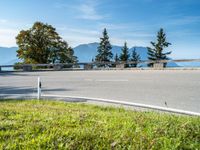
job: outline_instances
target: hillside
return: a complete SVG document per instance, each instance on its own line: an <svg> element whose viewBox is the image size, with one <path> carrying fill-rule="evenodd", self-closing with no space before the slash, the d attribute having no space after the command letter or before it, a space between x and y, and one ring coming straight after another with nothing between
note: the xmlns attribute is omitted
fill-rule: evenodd
<svg viewBox="0 0 200 150"><path fill-rule="evenodd" d="M11 48L4 47L0 47L0 65L4 65L13 64L19 61L17 57L16 58L17 52L16 54L17 47L9 47Z"/></svg>
<svg viewBox="0 0 200 150"><path fill-rule="evenodd" d="M91 62L93 58L94 60L97 53L97 48L99 44L97 43L90 43L88 44L83 44L78 46L74 48L75 54L77 57L78 55L79 62ZM129 53L131 54L135 47L137 53L140 55L142 61L143 60L148 60L147 52L147 48L145 47L140 47L137 46L133 47L129 49ZM112 51L114 55L118 54L118 56L120 55L122 47L120 46L113 45L112 47ZM177 67L179 66L175 63L171 62L166 66L171 67ZM142 65L143 67L147 65Z"/></svg>
<svg viewBox="0 0 200 150"><path fill-rule="evenodd" d="M97 48L99 44L97 43L91 43L87 44L82 44L78 46L74 47L75 54L78 58L79 62L91 62L93 58L94 60L97 53ZM5 48L7 47L0 47L0 65L11 65L17 62L19 62L19 59L16 57L17 53L16 54L17 47ZM140 55L142 61L143 60L147 60L147 48L145 47L137 47L137 46L129 49L129 53L131 54L135 47L137 53ZM113 45L112 47L112 51L115 56L116 54L120 55L122 47L120 46ZM177 64L172 62L173 63L169 63L168 66L175 67L179 66ZM187 66L189 64L183 64L183 66ZM194 65L199 66L199 64L191 64ZM141 65L144 66L146 65Z"/></svg>

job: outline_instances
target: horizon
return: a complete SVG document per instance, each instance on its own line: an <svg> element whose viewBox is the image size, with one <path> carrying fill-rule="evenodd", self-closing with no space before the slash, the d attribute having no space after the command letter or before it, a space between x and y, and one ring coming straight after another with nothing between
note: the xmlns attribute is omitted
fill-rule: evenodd
<svg viewBox="0 0 200 150"><path fill-rule="evenodd" d="M184 58L200 58L200 53L199 49L200 45L200 32L198 27L200 23L200 2L196 0L182 0L181 3L173 0L156 2L152 0L140 0L142 1L135 0L133 1L129 0L125 2L118 0L117 2L112 0L102 0L101 2L96 0L81 0L67 1L59 0L55 1L51 0L43 1L35 0L25 1L27 0L15 1L8 0L0 3L0 8L2 11L0 18L0 47L16 47L15 38L20 31L30 29L35 22L38 21L52 25L61 36L73 48L81 44L99 43L99 39L102 35L103 28L107 28L110 39L112 45L122 46L126 40L129 48L136 46L146 47L151 46L150 42L156 40L156 35L159 29L163 28L166 33L167 39L172 45L167 50L173 51L170 57L175 59Z"/></svg>
<svg viewBox="0 0 200 150"><path fill-rule="evenodd" d="M89 43L82 43L78 45L72 46L74 47L70 46L73 48L75 48L82 45L86 45L95 44L99 44L99 42L91 42ZM16 46L18 45L9 47L3 46L1 46L0 44L0 48L16 48L19 46ZM135 47L139 47L146 48L145 46L137 45L136 46L132 46L128 48L130 49ZM123 45L111 44L111 46L123 47Z"/></svg>

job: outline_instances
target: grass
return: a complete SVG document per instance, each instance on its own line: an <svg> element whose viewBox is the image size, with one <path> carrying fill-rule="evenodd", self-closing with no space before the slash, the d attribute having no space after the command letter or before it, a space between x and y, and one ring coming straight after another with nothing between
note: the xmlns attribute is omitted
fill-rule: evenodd
<svg viewBox="0 0 200 150"><path fill-rule="evenodd" d="M194 117L165 114L161 114L153 112L140 112L128 110L121 108L104 107L92 105L51 101L38 101L34 100L24 101L19 101L11 100L9 101L0 101L0 149L79 149L140 149L200 149L200 117Z"/></svg>

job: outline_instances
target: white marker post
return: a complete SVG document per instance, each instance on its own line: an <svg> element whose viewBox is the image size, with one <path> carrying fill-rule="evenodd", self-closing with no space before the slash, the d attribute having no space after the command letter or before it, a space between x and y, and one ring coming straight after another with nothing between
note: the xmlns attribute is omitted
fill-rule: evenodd
<svg viewBox="0 0 200 150"><path fill-rule="evenodd" d="M37 91L38 89L37 93L38 91L37 95L37 99L40 100L41 96L41 84L40 77L38 77L38 86Z"/></svg>

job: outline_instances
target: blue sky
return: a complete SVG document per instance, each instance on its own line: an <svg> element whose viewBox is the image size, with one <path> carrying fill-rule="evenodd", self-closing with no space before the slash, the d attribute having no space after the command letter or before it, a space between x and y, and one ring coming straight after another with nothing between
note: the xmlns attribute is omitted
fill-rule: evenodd
<svg viewBox="0 0 200 150"><path fill-rule="evenodd" d="M6 47L16 46L15 38L21 29L29 29L35 21L41 21L53 25L64 39L73 47L84 43L99 42L99 37L101 36L103 28L107 28L110 38L111 43L117 45L123 45L124 41L127 41L129 47L136 46L150 46L150 41L156 40L156 32L162 27L166 32L168 41L173 44L167 49L173 51L171 58L200 58L200 0L117 0L0 0L0 46L8 46Z"/></svg>

